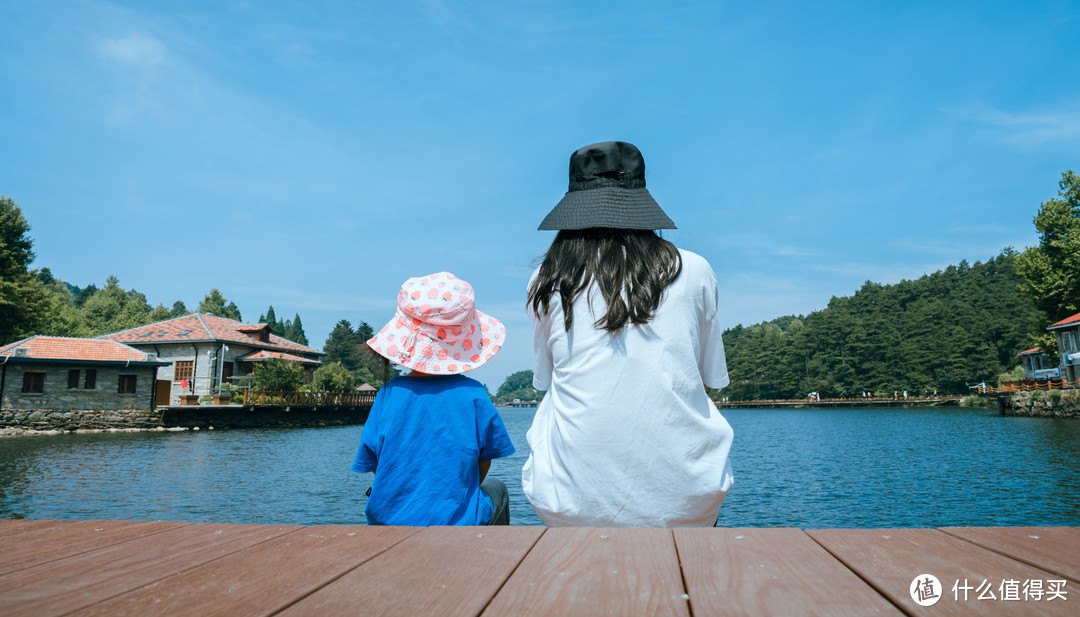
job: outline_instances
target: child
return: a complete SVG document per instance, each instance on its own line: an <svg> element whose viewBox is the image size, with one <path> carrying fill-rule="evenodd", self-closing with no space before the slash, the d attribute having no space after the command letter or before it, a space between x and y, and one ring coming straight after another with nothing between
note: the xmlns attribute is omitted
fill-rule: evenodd
<svg viewBox="0 0 1080 617"><path fill-rule="evenodd" d="M532 453L522 470L522 487L540 518L550 526L643 527L713 526L734 476L727 458L734 434L702 386L724 387L728 382L718 309L718 289L715 275L706 260L659 237L654 230L676 227L645 188L645 165L639 149L626 142L606 142L581 148L571 156L569 190L538 228L559 231L529 286L528 299L534 325L534 388L546 391L527 436Z"/></svg>
<svg viewBox="0 0 1080 617"><path fill-rule="evenodd" d="M475 309L472 285L446 272L408 279L399 292L395 317L367 343L373 350L394 363L412 370L407 376L394 377L380 389L363 429L360 447L352 468L356 472L376 472L366 510L368 524L417 526L438 525L509 525L509 500L504 482L493 478L484 480L492 459L511 455L515 450L484 385L461 374L490 361L505 340L505 328L498 320Z"/></svg>

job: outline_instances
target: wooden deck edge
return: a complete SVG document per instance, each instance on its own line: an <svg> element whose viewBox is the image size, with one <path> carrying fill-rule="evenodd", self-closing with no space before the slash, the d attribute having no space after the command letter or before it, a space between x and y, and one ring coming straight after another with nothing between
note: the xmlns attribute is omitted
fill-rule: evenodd
<svg viewBox="0 0 1080 617"><path fill-rule="evenodd" d="M957 533L956 530L962 528L952 527L942 527L937 530L956 539L1003 556L1012 560L1023 563L1058 577L1069 580L1073 582L1080 583L1080 576L1071 575L1055 570L1043 563L1039 563L1032 559L1005 550L964 536ZM1080 528L1068 526L1056 526L1050 528L1069 529L1080 529ZM1044 529L1047 527L1029 527L1033 529L1039 528ZM1025 526L1019 526L1015 528L1029 528Z"/></svg>

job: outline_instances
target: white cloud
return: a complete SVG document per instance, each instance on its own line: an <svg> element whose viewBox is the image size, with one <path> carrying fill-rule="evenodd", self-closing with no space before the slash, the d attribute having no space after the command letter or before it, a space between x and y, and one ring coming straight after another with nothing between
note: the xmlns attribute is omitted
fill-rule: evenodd
<svg viewBox="0 0 1080 617"><path fill-rule="evenodd" d="M924 262L923 264L907 263L898 260L895 265L852 262L845 262L828 265L820 264L811 266L812 270L839 275L846 277L856 285L852 288L838 292L836 295L849 296L856 292L860 283L867 280L886 285L895 284L903 280L913 280L947 267L950 263L938 264Z"/></svg>
<svg viewBox="0 0 1080 617"><path fill-rule="evenodd" d="M1067 142L1080 141L1080 106L1065 107L1057 109L1047 109L1016 112L1009 112L987 105L977 105L972 107L950 110L955 114L964 119L999 129L1006 141L1019 145L1032 146L1055 142Z"/></svg>
<svg viewBox="0 0 1080 617"><path fill-rule="evenodd" d="M103 57L121 64L141 68L150 68L160 65L165 61L167 54L167 49L163 43L154 37L135 33L122 38L105 38L98 43L98 51Z"/></svg>
<svg viewBox="0 0 1080 617"><path fill-rule="evenodd" d="M906 254L917 256L937 256L949 259L951 264L963 259L983 261L994 257L1009 245L1018 250L1035 242L1034 232L1027 229L1007 229L1000 232L987 230L979 232L974 225L972 228L953 231L951 235L946 237L916 236L897 238L886 244Z"/></svg>

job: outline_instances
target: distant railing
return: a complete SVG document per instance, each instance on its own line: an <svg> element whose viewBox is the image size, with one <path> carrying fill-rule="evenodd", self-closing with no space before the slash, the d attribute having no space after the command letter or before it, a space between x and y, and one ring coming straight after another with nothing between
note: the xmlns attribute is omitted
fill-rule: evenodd
<svg viewBox="0 0 1080 617"><path fill-rule="evenodd" d="M311 391L307 392L299 391L262 391L244 390L244 405L313 405L361 406L373 404L376 395L376 391Z"/></svg>
<svg viewBox="0 0 1080 617"><path fill-rule="evenodd" d="M979 393L1003 393L1008 392L1061 390L1065 389L1080 388L1080 379L1070 381L1064 378L1062 379L1036 380L1029 380L1001 382L1000 386L996 387L988 385L984 386L979 386Z"/></svg>
<svg viewBox="0 0 1080 617"><path fill-rule="evenodd" d="M788 404L847 403L870 402L927 402L951 400L961 398L954 395L913 395L909 394L908 398L901 395L893 396L875 397L807 398L783 399L751 399L741 400L731 399L714 401L717 403L726 405L741 404Z"/></svg>

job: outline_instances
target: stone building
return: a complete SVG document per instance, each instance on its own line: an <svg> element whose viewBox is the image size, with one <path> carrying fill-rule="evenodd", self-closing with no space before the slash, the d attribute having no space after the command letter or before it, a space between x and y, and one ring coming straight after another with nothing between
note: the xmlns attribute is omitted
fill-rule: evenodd
<svg viewBox="0 0 1080 617"><path fill-rule="evenodd" d="M219 393L222 384L235 382L237 378L252 374L254 363L274 359L299 363L310 371L321 364L320 358L324 353L273 334L268 324L244 324L234 320L209 314L192 314L106 335L98 338L120 342L145 352L154 354L169 365L158 372L157 405L180 405L182 395L204 396Z"/></svg>
<svg viewBox="0 0 1080 617"><path fill-rule="evenodd" d="M1080 378L1080 313L1076 314L1050 325L1047 329L1055 334L1060 358L1061 378L1074 383Z"/></svg>
<svg viewBox="0 0 1080 617"><path fill-rule="evenodd" d="M47 425L49 416L63 414L69 421L73 413L80 416L74 423L79 424L84 415L87 424L94 424L97 416L108 415L113 423L125 424L125 419L117 421L114 416L137 420L155 409L156 373L168 364L153 355L115 341L47 336L34 336L0 348L0 425Z"/></svg>
<svg viewBox="0 0 1080 617"><path fill-rule="evenodd" d="M1024 370L1024 379L1029 380L1034 380L1038 379L1042 380L1059 377L1057 368L1049 369L1046 367L1047 359L1045 352L1039 347L1035 347L1024 351L1019 354Z"/></svg>

